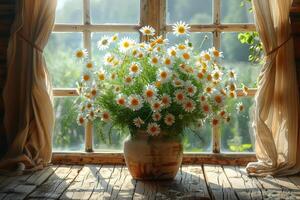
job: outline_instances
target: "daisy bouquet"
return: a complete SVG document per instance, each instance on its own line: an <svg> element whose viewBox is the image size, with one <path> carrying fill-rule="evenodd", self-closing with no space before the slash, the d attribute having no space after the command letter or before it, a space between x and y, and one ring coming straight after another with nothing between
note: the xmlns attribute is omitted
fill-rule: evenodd
<svg viewBox="0 0 300 200"><path fill-rule="evenodd" d="M171 44L161 36L155 36L155 30L148 25L139 30L147 39L143 42L138 42L128 38L119 39L117 34L111 37L104 36L97 42L99 50L106 52L101 63L97 65L88 59L87 51L83 49L77 50L75 55L78 60L85 64L86 68L83 73L82 78L78 83L79 101L78 124L83 125L88 121L92 121L98 118L104 123L111 123L116 126L129 128L131 135L137 134L138 130L142 130L151 136L157 136L163 133L167 135L180 135L183 129L192 124L203 124L207 119L214 127L220 123L230 121L230 115L225 102L226 98L236 98L237 78L235 72L220 65L223 54L213 47L200 52L195 50L189 38L189 25L183 22L178 22L173 27L174 35L184 39L176 44ZM238 109L243 111L243 104L237 104ZM247 87L244 87L244 92L247 92Z"/></svg>

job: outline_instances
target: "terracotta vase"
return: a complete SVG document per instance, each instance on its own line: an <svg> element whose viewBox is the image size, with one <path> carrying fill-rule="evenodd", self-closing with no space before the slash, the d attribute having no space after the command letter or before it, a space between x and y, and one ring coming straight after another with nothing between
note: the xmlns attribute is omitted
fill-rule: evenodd
<svg viewBox="0 0 300 200"><path fill-rule="evenodd" d="M183 148L182 144L180 140L172 139L166 139L162 137L157 136L149 138L146 132L139 132L135 138L129 137L124 143L124 154L126 163L130 173L134 179L141 180L156 180L173 179L176 175L178 171L182 161L183 153Z"/></svg>

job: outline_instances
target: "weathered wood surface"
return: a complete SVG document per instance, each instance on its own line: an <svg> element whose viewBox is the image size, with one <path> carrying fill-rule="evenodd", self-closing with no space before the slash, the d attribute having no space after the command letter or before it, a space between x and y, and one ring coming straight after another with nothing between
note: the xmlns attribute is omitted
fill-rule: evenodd
<svg viewBox="0 0 300 200"><path fill-rule="evenodd" d="M14 177L8 177L0 176L0 200L5 199L80 199L86 200L91 199L132 199L136 200L143 199L155 200L166 199L216 199L240 200L279 199L300 199L300 176L280 177L276 178L272 177L249 177L245 171L245 167L235 166L209 165L183 165L174 180L164 181L137 181L132 179L126 166L122 165L61 165L59 166L50 166L40 171L30 174Z"/></svg>

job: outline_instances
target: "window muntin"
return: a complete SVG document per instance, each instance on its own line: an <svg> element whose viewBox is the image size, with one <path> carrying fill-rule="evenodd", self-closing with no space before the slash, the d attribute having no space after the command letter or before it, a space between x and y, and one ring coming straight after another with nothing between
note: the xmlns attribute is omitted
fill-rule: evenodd
<svg viewBox="0 0 300 200"><path fill-rule="evenodd" d="M158 21L153 22L159 29L160 33L165 34L171 41L176 39L172 34L172 24L178 20L184 20L191 24L191 29L192 41L195 42L195 48L199 47L206 34L208 39L204 43L203 48L214 46L224 51L225 55L225 66L229 65L234 68L250 71L252 75L250 77L241 77L248 85L253 87L259 70L258 67L254 70L253 66L247 63L244 55L241 64L235 64L242 59L235 55L227 57L229 53L234 54L234 52L225 48L231 45L226 38L233 40L238 32L249 31L255 31L254 25L247 23L253 21L241 19L237 25L235 20L225 16L220 16L230 12L221 10L221 5L225 2L232 3L236 8L239 3L237 0L200 0L189 0L185 1L173 0L155 0L150 9L160 9L160 17ZM119 20L117 16L113 19L111 18L106 22L104 17L97 19L92 19L97 16L91 13L96 12L94 5L97 5L97 0L79 0L82 4L82 23L66 24L68 20L63 24L59 24L57 19L54 30L56 34L63 34L66 32L82 33L82 38L83 46L89 50L91 58L97 60L102 54L97 50L95 42L103 35L110 35L118 32L120 36L127 35L132 36L137 40L139 37L138 29L144 25L149 24L139 24L139 22L151 22L155 17L146 14L151 13L144 8L137 14L136 10L138 6L148 4L148 0L128 0L129 3L133 5L133 10L135 17L134 21L132 18ZM225 152L231 151L227 144L230 139L231 143L237 141L235 136L237 132L230 132L229 137L224 133L225 127L213 128L207 123L202 129L198 129L196 134L189 134L185 142L185 151L194 152L210 152L219 153L221 150ZM101 134L98 129L97 124L94 124L94 149L101 152L105 150L110 151L122 150L122 144L115 140L111 145L105 145L101 141ZM197 12L189 12L189 9L195 9L195 5L208 6L206 12L206 22L203 18L195 16ZM60 89L56 88L53 93L60 96L77 96L76 90L72 89ZM59 84L55 87L74 87L71 82L74 84L78 79L75 75L68 85ZM54 75L54 83L61 82L55 79L59 79L50 65L50 72ZM71 56L67 58L58 60L65 63L70 62ZM61 75L72 72L72 68L65 71L59 71ZM182 9L174 9L183 2L186 2ZM116 138L121 139L116 131L111 138ZM244 47L240 43L235 52ZM247 130L241 134L248 134L250 130L248 125ZM253 95L256 90L251 90L249 96ZM186 15L186 17L176 19L177 16ZM72 0L57 0L65 3ZM239 43L236 37L234 44ZM50 39L49 46L54 39ZM238 96L243 96L241 91ZM49 66L52 62L48 60ZM82 68L78 70L80 74ZM192 130L186 130L187 133ZM226 24L221 23L226 22ZM236 124L236 122L231 123Z"/></svg>

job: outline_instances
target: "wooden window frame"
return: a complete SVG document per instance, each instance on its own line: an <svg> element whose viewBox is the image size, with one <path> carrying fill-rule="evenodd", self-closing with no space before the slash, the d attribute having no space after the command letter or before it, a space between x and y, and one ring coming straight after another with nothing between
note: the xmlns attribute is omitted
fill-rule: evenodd
<svg viewBox="0 0 300 200"><path fill-rule="evenodd" d="M83 24L55 24L53 32L79 32L83 33L83 46L91 53L91 32L138 32L139 28L145 25L150 25L156 29L157 33L165 36L165 34L172 31L172 25L166 23L166 0L140 0L140 23L136 25L128 24L123 24L119 25L113 24L91 24L90 13L90 0L83 0ZM183 163L189 164L196 163L200 163L204 162L213 164L217 163L230 164L245 164L256 159L254 153L221 153L220 143L221 139L219 126L212 129L212 153L185 153L183 160ZM85 149L86 153L82 152L75 153L73 152L66 153L58 152L53 153L53 161L56 163L62 163L63 160L72 163L78 163L82 159L86 163L101 162L110 164L117 163L124 163L123 153L91 153L93 150L93 124L89 122L85 128ZM213 0L213 24L192 24L190 30L192 33L201 32L213 33L213 45L218 49L220 48L221 38L220 36L222 32L238 32L255 31L255 25L253 24L242 23L238 24L225 24L221 23L221 0ZM63 97L78 96L77 90L73 88L53 88L53 95L56 97ZM246 96L253 97L256 92L256 88L251 88ZM237 96L240 97L245 96L241 89L237 89ZM145 39L141 35L141 40ZM67 159L69 156L70 160Z"/></svg>

